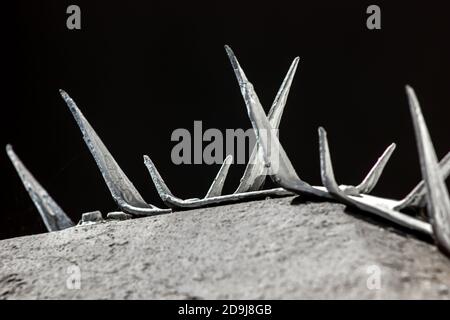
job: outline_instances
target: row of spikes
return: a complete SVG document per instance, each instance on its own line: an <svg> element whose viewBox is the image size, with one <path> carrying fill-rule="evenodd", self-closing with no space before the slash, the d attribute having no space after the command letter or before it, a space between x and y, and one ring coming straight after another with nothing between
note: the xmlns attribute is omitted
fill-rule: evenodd
<svg viewBox="0 0 450 320"><path fill-rule="evenodd" d="M424 233L433 237L444 252L450 252L450 203L445 183L450 171L450 152L438 163L416 96L412 88L406 87L416 134L423 179L403 200L395 200L369 195L377 183L385 167L395 148L395 144L391 144L381 156L360 184L356 186L337 185L334 176L326 133L323 128L319 128L322 186L312 186L300 179L278 139L277 132L299 60L295 58L288 71L269 111L266 115L252 84L248 80L231 48L224 46L237 78L257 140L239 185L234 193L222 196L222 189L232 161L232 155L227 156L204 198L181 199L173 195L149 157L144 155L144 162L162 200L170 209L159 208L146 202L120 167L71 97L61 89L61 95L72 113L82 133L84 140L97 164L113 198L121 210L134 216L144 216L169 213L174 209L193 208L272 197L288 196L297 194L326 200L334 200L382 217L404 227ZM7 153L49 231L61 230L75 225L72 221L26 168L8 144ZM430 223L414 217L403 212L416 212L427 208ZM261 190L268 174L278 187L271 189Z"/></svg>

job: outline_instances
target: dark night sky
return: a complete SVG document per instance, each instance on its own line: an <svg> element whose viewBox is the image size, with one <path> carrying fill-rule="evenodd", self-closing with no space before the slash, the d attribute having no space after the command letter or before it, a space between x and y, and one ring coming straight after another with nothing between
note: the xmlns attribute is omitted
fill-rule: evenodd
<svg viewBox="0 0 450 320"><path fill-rule="evenodd" d="M72 117L58 93L61 87L72 96L129 177L147 201L162 206L142 161L142 154L149 154L172 189L181 197L203 196L218 169L219 165L173 165L170 159L171 150L175 143L170 141L171 132L177 128L193 129L193 120L203 120L203 128L246 129L251 126L232 70L223 48L224 43L231 45L267 110L293 58L298 55L301 60L280 127L280 140L301 177L312 184L320 184L317 126L322 125L327 129L338 181L347 184L357 184L390 142L397 142L397 148L375 192L383 196L402 197L420 180L420 172L412 125L404 89L405 84L411 84L416 90L439 157L448 151L450 91L450 27L449 10L444 4L410 1L372 2L381 6L383 29L374 31L366 29L366 3L362 1L330 1L312 5L304 1L205 2L135 1L48 1L16 1L2 10L4 64L3 68L1 144L12 143L22 160L65 211L77 222L82 212L100 209L104 214L116 208ZM44 232L45 228L5 153L0 153L0 180L4 189L1 195L0 238ZM71 31L66 28L66 9L69 4L80 5L82 13L82 30ZM237 185L245 166L233 166L224 191L231 192Z"/></svg>

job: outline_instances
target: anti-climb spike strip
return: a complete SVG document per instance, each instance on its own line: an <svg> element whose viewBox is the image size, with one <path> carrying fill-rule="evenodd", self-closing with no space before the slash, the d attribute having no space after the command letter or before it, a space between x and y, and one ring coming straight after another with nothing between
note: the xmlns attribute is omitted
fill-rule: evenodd
<svg viewBox="0 0 450 320"><path fill-rule="evenodd" d="M423 180L403 199L395 200L369 195L376 185L396 146L394 143L387 148L361 183L356 186L338 185L335 178L327 134L324 128L319 128L320 166L323 186L312 186L299 177L278 138L278 129L296 70L298 66L299 58L295 58L288 71L267 115L265 113L253 86L247 78L235 55L229 46L224 46L236 76L257 140L237 189L231 194L222 196L222 190L233 159L231 155L227 156L204 198L181 199L175 196L167 186L150 157L144 155L144 163L148 170L159 195L167 206L174 209L192 208L258 199L266 197L298 195L315 197L324 201L333 200L381 217L403 227L423 233L432 237L443 252L450 256L450 200L445 181L450 173L450 151L439 163L416 96L412 88L407 85L406 90L415 132ZM119 166L94 130L68 94L61 90L61 94L73 115L83 135L84 140L96 162L113 198L122 210L135 216L144 216L171 212L171 209L161 209L145 202L142 197ZM49 195L26 168L14 152L9 144L6 149L9 157L49 231L55 231L74 226L71 220ZM261 190L267 175L271 177L277 188ZM429 222L415 217L409 214L426 209Z"/></svg>
<svg viewBox="0 0 450 320"><path fill-rule="evenodd" d="M256 144L250 156L250 157L239 185L236 190L232 195L226 195L222 196L221 192L230 166L232 161L229 157L225 160L216 178L210 188L204 199L181 199L174 196L170 191L153 163L147 155L145 162L154 183L162 200L170 207L189 208L201 207L207 205L222 203L241 201L245 199L252 199L270 196L282 196L291 195L291 192L278 188L258 192L263 185L266 178L267 172L262 156L261 148ZM291 85L300 59L297 56L292 63L275 98L270 110L268 116L272 125L276 130L279 126ZM227 51L232 49L226 47Z"/></svg>
<svg viewBox="0 0 450 320"><path fill-rule="evenodd" d="M258 143L263 151L264 157L265 165L269 170L269 174L275 183L286 189L296 193L300 191L304 194L321 197L329 199L332 198L325 188L312 186L300 179L292 165L290 160L279 142L277 135L265 113L253 86L248 80L244 72L232 50L226 46L227 53L239 83L246 107L251 121L254 128ZM392 153L395 146L391 145L385 152L380 159L370 171L368 175L360 185L361 191L371 191L380 177L386 163ZM357 187L341 186L345 193L359 194Z"/></svg>
<svg viewBox="0 0 450 320"><path fill-rule="evenodd" d="M337 185L334 177L325 130L319 129L321 152L321 168L322 178L325 188L311 186L299 178L278 139L271 129L270 124L263 110L253 86L246 78L234 54L229 49L228 53L234 70L235 70L248 113L256 134L258 143L263 148L266 166L270 168L270 174L274 182L282 187L301 195L310 195L326 199L330 198L385 218L405 227L419 231L429 235L433 234L432 226L428 223L414 218L395 210L403 201L399 201L367 195L362 193L354 195L348 192L349 188ZM445 172L447 159L444 159L440 168L436 165L437 170L433 171L443 184L445 174L441 174L441 170ZM384 167L385 163L384 159L389 157L395 146L391 145L375 166ZM449 218L441 212L450 212L447 210L441 209L436 211L441 214L440 221ZM440 197L436 196L442 202L436 207L445 209L448 205ZM442 233L450 237L449 224L447 224ZM439 194L444 194L448 200L448 192L441 187ZM361 191L371 191L373 185L368 188L360 188ZM378 180L380 174L373 174L374 182ZM370 172L376 172L373 168ZM446 244L447 239L443 239ZM443 245L447 248L448 244Z"/></svg>
<svg viewBox="0 0 450 320"><path fill-rule="evenodd" d="M239 194L246 193L250 191L257 191L261 189L265 181L267 173L262 156L262 151L257 143L253 149L243 175L237 188L233 194ZM273 128L278 129L294 76L300 59L297 56L292 63L274 100L268 115L271 124ZM205 197L206 198L218 197L222 195L223 186L230 166L233 161L230 154L224 162ZM283 190L275 189L271 191L268 190L261 193L253 193L245 195L250 199L261 196L261 197L268 196L290 195L289 191ZM232 201L235 199L243 200L243 197L233 197L227 196L225 199L219 198L215 201L223 202ZM192 199L188 207L202 206L206 202L198 201L193 201L201 199ZM184 207L181 199L178 199L179 206ZM164 193L160 193L161 198L165 198ZM170 206L177 206L173 201ZM153 179L155 183L158 183L158 179ZM232 49L226 46L227 51ZM152 162L151 166L155 166Z"/></svg>
<svg viewBox="0 0 450 320"><path fill-rule="evenodd" d="M247 199L263 198L269 196L281 196L292 195L289 191L278 188L267 190L259 191L263 185L266 178L267 172L262 156L262 152L258 145L255 145L239 185L233 194L221 196L221 192L229 166L226 159L216 178L210 188L204 199L181 199L174 196L170 191L153 163L147 155L144 162L147 167L158 192L162 200L170 207L189 208L201 207L207 205L240 201ZM298 64L300 58L296 57L292 63L275 98L268 115L271 124L276 130L280 123L286 102ZM226 47L227 52L231 51L230 47ZM220 192L215 191L211 193L210 190L220 190ZM230 161L230 158L226 158Z"/></svg>
<svg viewBox="0 0 450 320"><path fill-rule="evenodd" d="M240 184L235 192L230 195L221 195L217 192L213 197L208 193L206 197L202 199L195 198L191 199L181 199L173 195L162 178L151 159L147 156L144 157L144 162L148 169L152 179L161 198L169 207L176 208L193 208L216 204L248 200L270 196L282 196L291 195L292 193L282 188L277 188L266 190L260 190L263 184L267 174L267 170L262 154L262 149L256 145L250 158ZM279 125L294 75L298 65L299 58L297 56L293 61L283 82L278 92L268 115L268 121L271 131L275 132ZM394 147L391 146L372 169L369 174L361 184L362 189L366 189L370 191L375 185L389 157L392 153ZM249 83L244 73L240 67L231 49L227 46L224 46L235 70L239 83L243 84ZM221 183L225 180L224 176Z"/></svg>

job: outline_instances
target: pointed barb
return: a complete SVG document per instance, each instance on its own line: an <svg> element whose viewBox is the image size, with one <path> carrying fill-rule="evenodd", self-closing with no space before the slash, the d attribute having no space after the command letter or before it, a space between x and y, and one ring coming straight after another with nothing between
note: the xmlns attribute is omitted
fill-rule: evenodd
<svg viewBox="0 0 450 320"><path fill-rule="evenodd" d="M405 198L401 200L395 208L397 210L402 210L408 208L425 208L427 204L426 198L426 188L424 180L421 180ZM444 180L447 179L450 173L450 152L448 152L444 158L440 161L439 166L441 174Z"/></svg>
<svg viewBox="0 0 450 320"><path fill-rule="evenodd" d="M328 192L341 202L364 211L372 213L405 227L422 232L426 234L431 235L432 230L429 224L393 210L388 209L384 199L363 195L358 197L347 195L344 191L340 189L335 177L329 149L326 131L322 128L319 128L320 159L321 169L321 175L322 181Z"/></svg>
<svg viewBox="0 0 450 320"><path fill-rule="evenodd" d="M439 247L448 254L450 254L450 201L449 194L439 167L437 157L417 98L414 91L410 86L406 86L406 90L414 127L422 174L427 190L427 204L428 212L433 230L435 239Z"/></svg>
<svg viewBox="0 0 450 320"><path fill-rule="evenodd" d="M245 74L242 70L238 62L232 49L227 45L225 45L225 49L230 61L240 86L241 86L245 83L249 81L248 80Z"/></svg>
<svg viewBox="0 0 450 320"><path fill-rule="evenodd" d="M156 167L148 155L144 155L144 163L149 172L152 179L159 195L164 202L168 196L173 197L173 195L169 188L167 186Z"/></svg>
<svg viewBox="0 0 450 320"><path fill-rule="evenodd" d="M294 77L298 66L299 61L299 57L296 57L293 61L280 87L274 100L271 108L268 114L269 121L273 129L278 129L281 119L287 100Z"/></svg>
<svg viewBox="0 0 450 320"><path fill-rule="evenodd" d="M75 225L72 221L52 198L28 170L16 154L11 145L6 145L6 151L8 156L15 168L25 188L29 194L35 206L39 212L48 231L56 231L66 229Z"/></svg>
<svg viewBox="0 0 450 320"><path fill-rule="evenodd" d="M385 151L375 164L361 183L356 188L360 194L369 194L373 189L376 185L384 169L396 147L396 143L392 143Z"/></svg>
<svg viewBox="0 0 450 320"><path fill-rule="evenodd" d="M71 97L65 91L60 90L61 95L72 113L82 133L83 138L91 153L108 187L113 198L121 209L135 215L147 215L159 212L161 209L146 203L140 194L132 183L122 170L97 134L77 106Z"/></svg>
<svg viewBox="0 0 450 320"><path fill-rule="evenodd" d="M342 192L339 187L338 183L336 181L332 164L329 148L327 137L327 133L323 127L319 127L318 131L319 133L320 162L322 183L329 193L333 195L338 195Z"/></svg>
<svg viewBox="0 0 450 320"><path fill-rule="evenodd" d="M288 191L280 188L260 191L256 191L236 194L206 197L202 199L195 198L191 199L181 199L173 195L168 188L159 173L156 167L148 156L144 156L144 161L161 198L169 207L185 209L188 208L197 208L214 205L244 201L272 196L277 197L291 195ZM223 166L221 167L226 168L232 161L232 157L227 157Z"/></svg>
<svg viewBox="0 0 450 320"><path fill-rule="evenodd" d="M262 187L265 181L267 173L267 169L265 166L263 155L263 151L257 143L252 151L252 152L239 185L235 192L238 193L260 190ZM278 130L281 119L283 113L294 76L298 65L299 59L297 56L292 63L275 98L271 108L268 114L269 123L274 130ZM230 55L234 55L231 51ZM242 74L238 76L242 78Z"/></svg>
<svg viewBox="0 0 450 320"><path fill-rule="evenodd" d="M206 198L221 196L223 188L230 166L231 165L233 161L233 157L232 155L228 155L225 159L219 171L216 176L207 193L205 197Z"/></svg>
<svg viewBox="0 0 450 320"><path fill-rule="evenodd" d="M262 147L265 164L275 183L289 190L316 195L323 195L323 192L314 188L299 178L279 141L275 132L271 126L267 118L257 95L252 85L248 80L238 62L236 57L229 47L226 47L227 52L232 66L236 74L252 125L255 131L258 143Z"/></svg>

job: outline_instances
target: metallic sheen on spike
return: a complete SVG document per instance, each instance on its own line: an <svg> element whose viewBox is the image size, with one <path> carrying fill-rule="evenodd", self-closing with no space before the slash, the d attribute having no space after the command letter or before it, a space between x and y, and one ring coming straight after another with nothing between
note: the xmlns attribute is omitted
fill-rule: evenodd
<svg viewBox="0 0 450 320"><path fill-rule="evenodd" d="M6 151L19 176L20 177L25 188L29 194L35 206L39 212L44 223L48 231L56 231L75 226L72 221L33 176L24 165L14 151L11 145L6 145Z"/></svg>
<svg viewBox="0 0 450 320"><path fill-rule="evenodd" d="M373 189L376 185L382 173L392 154L396 147L396 143L392 143L385 151L370 171L364 180L359 185L355 187L359 193L364 194L369 194Z"/></svg>
<svg viewBox="0 0 450 320"><path fill-rule="evenodd" d="M172 194L149 158L145 156L145 163L149 171L160 196L167 205L173 207L198 207L214 203L233 202L240 200L257 198L269 196L292 195L291 192L278 188L256 192L263 186L267 173L267 169L264 162L262 150L258 144L254 147L245 170L238 187L232 195L221 195L222 188L232 160L228 164L226 159L204 199L188 199L184 200L176 197ZM275 98L268 115L273 128L278 129L289 92L298 64L299 59L297 56L292 63ZM228 46L224 46L229 55L233 53Z"/></svg>
<svg viewBox="0 0 450 320"><path fill-rule="evenodd" d="M239 185L235 192L236 193L243 193L243 192L260 190L264 183L267 175L267 169L264 162L263 151L258 143L257 143L253 149L246 168L242 177ZM299 62L299 57L296 57L292 63L278 91L268 115L269 123L274 130L278 129L286 103L294 76ZM224 46L229 57L234 55L229 46Z"/></svg>
<svg viewBox="0 0 450 320"><path fill-rule="evenodd" d="M370 212L405 227L422 232L431 236L432 232L431 225L427 223L391 209L392 205L392 200L366 195L360 197L350 196L346 194L341 190L336 182L330 154L326 132L323 128L319 128L320 155L321 171L322 182L327 189L329 193L333 195L336 199L344 203L365 211Z"/></svg>
<svg viewBox="0 0 450 320"><path fill-rule="evenodd" d="M144 155L144 162L149 172L155 186L160 197L166 205L172 208L197 208L212 205L223 204L244 201L248 201L254 199L259 199L267 197L278 197L292 195L292 193L284 189L280 188L265 190L248 192L237 194L223 195L200 199L199 198L181 199L173 195L173 194L169 189L151 159L146 155Z"/></svg>
<svg viewBox="0 0 450 320"><path fill-rule="evenodd" d="M418 184L417 184L415 188L402 200L400 202L395 208L395 210L402 210L408 208L425 208L427 204L426 197L426 190L425 181L423 180ZM450 173L450 152L448 152L444 158L443 158L439 164L441 174L444 180L447 179Z"/></svg>
<svg viewBox="0 0 450 320"><path fill-rule="evenodd" d="M241 92L243 96L251 122L254 128L258 143L262 147L266 166L268 166L269 173L276 183L285 189L294 191L300 189L307 194L319 196L327 196L324 192L316 189L300 179L281 145L276 143L277 139L276 135L267 118L252 85L248 80L240 65L231 49L228 46L227 51L232 66L240 86Z"/></svg>
<svg viewBox="0 0 450 320"><path fill-rule="evenodd" d="M430 235L432 231L429 224L392 210L400 202L393 200L376 197L365 194L355 194L356 187L338 186L335 181L329 157L323 152L329 147L324 143L323 134L321 141L321 158L323 182L327 188L311 186L299 178L286 154L273 131L251 83L247 79L234 54L229 50L230 60L239 82L244 100L246 104L250 119L255 130L258 142L264 151L264 158L274 182L282 187L302 195L311 195L327 199L337 199L343 202L386 218L401 225ZM361 190L368 192L374 187L394 147L392 144L385 152L360 186Z"/></svg>
<svg viewBox="0 0 450 320"><path fill-rule="evenodd" d="M406 90L414 127L423 180L401 201L369 195L376 185L396 146L392 144L387 148L360 184L356 186L338 185L335 177L326 130L319 127L320 163L322 186L312 186L299 177L279 140L278 129L298 64L299 58L294 59L280 87L267 116L252 84L247 78L236 57L229 46L224 46L236 76L257 140L244 173L235 192L229 195L222 195L223 187L233 159L232 155L227 156L204 198L181 199L173 195L149 157L144 155L144 161L159 195L166 205L172 208L195 208L272 197L289 196L295 194L317 198L324 201L332 200L383 218L403 227L423 233L434 238L439 248L450 257L450 199L445 180L450 174L450 151L439 163L417 98L413 89L406 85ZM142 216L169 213L172 209L161 209L146 202L122 170L87 120L67 93L60 89L61 95L72 113L82 133L84 139L105 181L112 196L122 211L108 214L108 220L116 220L129 219L131 215ZM17 172L49 231L61 230L75 225L71 220L48 194L23 164L10 145L6 145L6 151ZM81 223L104 222L100 210L83 214ZM279 188L260 191L268 174ZM422 213L426 207L426 214L417 218L400 211L406 209Z"/></svg>
<svg viewBox="0 0 450 320"><path fill-rule="evenodd" d="M438 246L445 252L450 255L450 199L449 194L439 167L437 158L428 129L421 111L419 103L414 91L410 86L406 86L406 92L407 94L414 126L421 168L422 174L427 190L427 205L428 213L433 230L433 234Z"/></svg>
<svg viewBox="0 0 450 320"><path fill-rule="evenodd" d="M265 163L274 182L280 186L286 189L299 194L322 197L328 199L332 198L323 187L316 187L312 186L300 179L283 148L279 141L277 136L265 114L261 104L252 84L248 80L237 59L232 51L228 46L227 51L232 66L237 77L248 113L257 137L258 144L262 147ZM382 157L381 161L378 161L365 180L362 184L363 189L371 190L375 185L384 167L385 163L394 149L391 145ZM357 193L356 187L348 186L342 186L343 191L352 194Z"/></svg>
<svg viewBox="0 0 450 320"><path fill-rule="evenodd" d="M258 144L256 144L253 149L243 175L240 180L240 184L235 191L234 194L243 193L250 191L256 191L261 189L266 179L267 173L267 169L264 162L262 150ZM268 115L270 123L274 129L278 129L285 106L286 102L291 86L299 61L297 56L292 63L278 91ZM226 173L222 180L218 181L219 185L215 184L214 187L222 190L224 182L226 178ZM227 52L231 52L231 50L228 46L224 46ZM214 194L216 196L220 196L222 192ZM206 198L211 197L208 193Z"/></svg>
<svg viewBox="0 0 450 320"><path fill-rule="evenodd" d="M72 113L83 135L84 140L90 151L108 187L113 198L121 209L126 212L134 215L143 216L165 213L170 213L169 209L161 209L145 202L135 187L124 173L108 150L94 130L79 109L75 103L65 91L60 90L61 95Z"/></svg>
<svg viewBox="0 0 450 320"><path fill-rule="evenodd" d="M233 160L233 156L232 155L228 155L225 159L219 171L209 189L205 197L206 198L216 197L221 195L225 180L230 166Z"/></svg>

